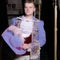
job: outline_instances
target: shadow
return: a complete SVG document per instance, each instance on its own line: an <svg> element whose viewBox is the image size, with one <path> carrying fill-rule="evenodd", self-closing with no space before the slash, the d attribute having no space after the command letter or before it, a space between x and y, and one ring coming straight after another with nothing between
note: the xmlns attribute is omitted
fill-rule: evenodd
<svg viewBox="0 0 60 60"><path fill-rule="evenodd" d="M45 25L44 25L46 32L46 45L42 48L41 55L41 60L54 60L54 9L52 3L53 5L53 1L51 0L42 0L41 14L41 20L44 20Z"/></svg>
<svg viewBox="0 0 60 60"><path fill-rule="evenodd" d="M58 27L57 36L57 60L60 60L60 6L59 2L60 0L58 0L58 7L57 11L58 9L57 14L58 12L57 19L57 29Z"/></svg>

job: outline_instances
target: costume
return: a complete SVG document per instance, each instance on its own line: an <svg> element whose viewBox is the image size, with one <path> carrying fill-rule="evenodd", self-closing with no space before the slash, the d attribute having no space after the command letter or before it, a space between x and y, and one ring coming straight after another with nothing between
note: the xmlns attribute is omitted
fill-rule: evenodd
<svg viewBox="0 0 60 60"><path fill-rule="evenodd" d="M12 19L12 25L14 25L14 26L18 26L19 28L21 28L20 30L24 33L22 35L25 38L25 37L29 37L30 36L30 37L33 36L32 38L33 41L32 41L33 43L31 45L34 46L35 43L34 42L35 39L39 44L40 47L42 47L46 43L46 35L45 35L45 30L44 30L44 22L35 18L34 15L33 18L30 19L30 22L27 21L24 22L24 16L20 16L19 18L22 18L19 20L17 18L14 18ZM26 53L26 50L20 48L21 45L23 45L25 43L21 40L22 38L19 38L18 36L14 35L14 33L7 29L3 32L2 36L3 38L7 43L10 47L18 55L24 55ZM17 25L18 21L20 21L21 24L21 27L19 27L20 25ZM29 52L29 54L27 54L27 57L29 58L29 54L30 54L30 49L27 50ZM32 48L32 51L34 51L34 48ZM32 22L34 22L33 24ZM29 43L31 43L31 41ZM32 52L32 54L34 53ZM17 60L19 60L18 58ZM24 24L26 24L24 25ZM24 27L22 28L22 27ZM25 30L25 29L27 29ZM22 23L21 22L22 22ZM28 26L29 26L29 27ZM33 26L33 27L32 27ZM27 28L28 27L28 28ZM16 48L17 47L17 48ZM25 55L26 56L26 55ZM21 59L20 59L21 60Z"/></svg>

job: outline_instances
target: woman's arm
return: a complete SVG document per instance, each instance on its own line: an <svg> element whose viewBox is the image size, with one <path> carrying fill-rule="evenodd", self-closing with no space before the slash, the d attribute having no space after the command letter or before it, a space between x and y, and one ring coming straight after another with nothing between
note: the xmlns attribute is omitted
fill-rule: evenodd
<svg viewBox="0 0 60 60"><path fill-rule="evenodd" d="M38 23L38 32L37 39L39 42L40 43L40 47L42 47L46 42L46 33L44 29L44 23L45 22L41 21L39 22Z"/></svg>

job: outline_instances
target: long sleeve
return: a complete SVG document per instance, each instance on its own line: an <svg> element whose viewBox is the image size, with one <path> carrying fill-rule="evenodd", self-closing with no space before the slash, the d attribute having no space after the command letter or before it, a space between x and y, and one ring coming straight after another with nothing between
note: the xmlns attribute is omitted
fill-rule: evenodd
<svg viewBox="0 0 60 60"><path fill-rule="evenodd" d="M46 42L46 33L44 29L44 23L45 22L41 21L37 23L38 25L38 31L37 40L39 41L40 45L41 48Z"/></svg>
<svg viewBox="0 0 60 60"><path fill-rule="evenodd" d="M16 21L16 17L14 18L12 18L11 23L11 25L16 25L17 19Z"/></svg>
<svg viewBox="0 0 60 60"><path fill-rule="evenodd" d="M4 40L8 45L15 53L19 55L19 54L23 54L27 51L23 51L25 50L19 48L23 43L21 39L22 38L17 37L19 36L14 35L12 31L8 30L9 26L2 34L1 36L2 36ZM14 25L16 22L16 18L13 18L12 22L13 21L12 23L14 23L10 25Z"/></svg>
<svg viewBox="0 0 60 60"><path fill-rule="evenodd" d="M12 36L14 35L10 32L6 30L2 33L1 37L2 36L4 40L9 46L16 54L23 54L27 51L25 51L21 49L17 49L16 47L20 47L18 46L22 45L22 41L16 36ZM17 40L18 38L18 42Z"/></svg>

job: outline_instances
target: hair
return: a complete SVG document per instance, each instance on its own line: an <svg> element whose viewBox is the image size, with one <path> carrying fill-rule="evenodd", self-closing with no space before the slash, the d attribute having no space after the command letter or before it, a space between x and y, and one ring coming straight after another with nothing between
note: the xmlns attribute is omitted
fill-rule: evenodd
<svg viewBox="0 0 60 60"><path fill-rule="evenodd" d="M33 0L25 0L24 4L25 6L25 3L33 3L35 7L36 7L36 6Z"/></svg>

